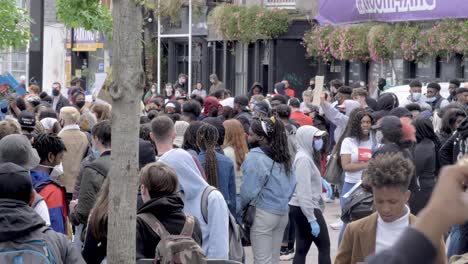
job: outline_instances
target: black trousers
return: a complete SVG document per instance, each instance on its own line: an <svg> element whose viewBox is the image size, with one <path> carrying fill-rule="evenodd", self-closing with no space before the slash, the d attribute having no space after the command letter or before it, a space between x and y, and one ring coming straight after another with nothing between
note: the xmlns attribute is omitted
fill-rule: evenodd
<svg viewBox="0 0 468 264"><path fill-rule="evenodd" d="M295 256L293 262L295 264L306 264L306 256L311 246L312 242L317 246L318 250L318 264L331 264L330 251L330 240L328 231L326 223L321 211L317 209L314 210L314 214L320 227L320 233L318 237L314 237L311 233L311 229L307 219L302 212L300 207L290 206L290 211L293 216L295 222L296 234L296 249Z"/></svg>

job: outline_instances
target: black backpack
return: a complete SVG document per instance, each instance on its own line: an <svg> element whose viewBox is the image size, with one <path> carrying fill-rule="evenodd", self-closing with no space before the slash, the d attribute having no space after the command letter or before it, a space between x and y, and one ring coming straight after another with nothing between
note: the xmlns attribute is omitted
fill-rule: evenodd
<svg viewBox="0 0 468 264"><path fill-rule="evenodd" d="M373 194L361 186L359 186L351 195L350 197L344 205L342 209L342 213L341 220L345 223L349 223L361 219L370 215L375 212L373 205Z"/></svg>

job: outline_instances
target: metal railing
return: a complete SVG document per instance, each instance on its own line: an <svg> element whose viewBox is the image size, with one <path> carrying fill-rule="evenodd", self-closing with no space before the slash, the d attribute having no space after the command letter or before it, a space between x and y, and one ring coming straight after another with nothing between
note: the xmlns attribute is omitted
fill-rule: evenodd
<svg viewBox="0 0 468 264"><path fill-rule="evenodd" d="M276 8L287 9L292 9L296 8L296 0L264 0L264 3L266 7Z"/></svg>

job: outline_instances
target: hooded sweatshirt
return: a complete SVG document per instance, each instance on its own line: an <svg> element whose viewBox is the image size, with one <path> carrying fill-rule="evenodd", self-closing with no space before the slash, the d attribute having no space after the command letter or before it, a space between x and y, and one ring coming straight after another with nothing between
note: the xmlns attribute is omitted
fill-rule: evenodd
<svg viewBox="0 0 468 264"><path fill-rule="evenodd" d="M285 84L281 82L274 84L275 92L276 93L280 95L284 95L282 96L286 95L285 91L286 89Z"/></svg>
<svg viewBox="0 0 468 264"><path fill-rule="evenodd" d="M208 198L208 223L204 221L201 210L201 200L203 192L209 185L204 179L193 158L189 153L181 149L173 149L162 156L159 160L160 161L169 165L176 171L180 185L180 189L183 194L184 205L184 212L194 216L199 221L203 236L203 249L208 259L228 259L229 251L229 232L228 228L229 212L226 202L222 194L218 191L212 191Z"/></svg>
<svg viewBox="0 0 468 264"><path fill-rule="evenodd" d="M48 246L55 259L55 263L59 264L64 263L85 263L81 256L80 252L70 243L64 235L55 232L50 228L45 226L44 222L36 212L28 205L25 202L11 199L0 199L0 210L1 214L0 221L0 250L1 252L12 250L10 242L14 240L18 243L35 240L43 240Z"/></svg>
<svg viewBox="0 0 468 264"><path fill-rule="evenodd" d="M321 182L322 178L319 169L315 166L313 153L315 152L313 146L314 136L319 130L312 126L303 126L297 130L296 137L298 150L293 165L295 171L297 182L296 188L289 205L300 207L308 222L315 220L314 209L324 210L324 202L321 195L322 191L322 186Z"/></svg>
<svg viewBox="0 0 468 264"><path fill-rule="evenodd" d="M322 109L326 118L336 126L334 133L334 138L335 142L338 142L341 136L344 132L346 128L351 112L355 109L360 107L359 103L353 100L345 100L343 104L345 105L346 109L346 114L343 114L333 107L330 103L326 102L321 103Z"/></svg>

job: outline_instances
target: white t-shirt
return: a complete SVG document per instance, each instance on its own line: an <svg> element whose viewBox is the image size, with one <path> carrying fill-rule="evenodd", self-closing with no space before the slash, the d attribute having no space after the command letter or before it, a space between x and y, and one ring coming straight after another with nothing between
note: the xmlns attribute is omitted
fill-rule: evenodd
<svg viewBox="0 0 468 264"><path fill-rule="evenodd" d="M409 221L410 209L406 205L406 214L400 218L391 223L387 223L382 220L379 215L377 222L376 239L376 243L375 254L376 254L383 250L387 249L395 244L395 243L400 237L403 233L405 229L409 226Z"/></svg>
<svg viewBox="0 0 468 264"><path fill-rule="evenodd" d="M348 137L343 140L340 152L340 155L351 154L351 163L366 162L372 159L372 145L371 140L358 142L355 138ZM351 172L345 172L345 182L350 183L355 183L360 182L363 170L359 171Z"/></svg>
<svg viewBox="0 0 468 264"><path fill-rule="evenodd" d="M42 200L38 202L34 209L35 212L45 221L47 226L50 226L51 224L49 212L46 202L43 200Z"/></svg>

